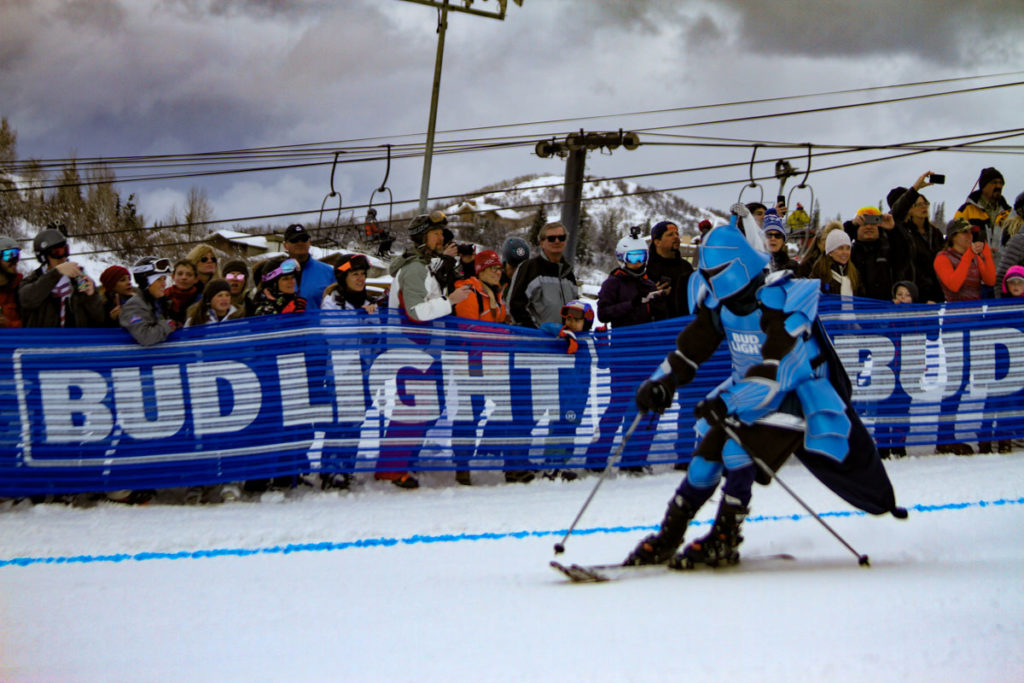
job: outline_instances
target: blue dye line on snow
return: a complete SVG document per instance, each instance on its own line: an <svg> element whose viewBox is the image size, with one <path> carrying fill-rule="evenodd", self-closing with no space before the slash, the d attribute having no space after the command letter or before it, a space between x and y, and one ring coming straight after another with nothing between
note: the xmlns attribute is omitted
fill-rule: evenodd
<svg viewBox="0 0 1024 683"><path fill-rule="evenodd" d="M280 545L262 548L226 548L171 552L144 552L132 554L86 555L47 557L27 557L0 559L0 568L12 566L22 567L41 564L116 563L131 561L202 559L225 557L246 557L250 556L335 551L356 548L387 547L401 545L516 539L539 537L563 536L568 529L503 532L424 535L419 534L403 538L371 538L339 543L326 542ZM917 512L928 512L1024 504L1024 497L1014 499L1001 499L990 501L959 502L932 505L916 504L907 509ZM657 525L598 527L574 530L573 535L611 534L655 530ZM811 517L807 514L749 516L747 521L753 523L787 521L799 521ZM832 511L818 513L822 517L846 517L867 516L862 510ZM710 525L711 521L706 520L694 523Z"/></svg>

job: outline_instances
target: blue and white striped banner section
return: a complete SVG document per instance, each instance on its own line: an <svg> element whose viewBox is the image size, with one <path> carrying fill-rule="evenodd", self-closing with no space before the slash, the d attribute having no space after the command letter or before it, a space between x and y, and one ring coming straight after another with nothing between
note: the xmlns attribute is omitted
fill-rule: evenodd
<svg viewBox="0 0 1024 683"><path fill-rule="evenodd" d="M529 469L603 466L635 414L634 391L670 350L685 318L581 336L578 353L565 354L565 342L533 330L447 318L428 324L415 324L391 310L378 314L323 312L256 318L181 330L156 347L140 348L121 330L3 330L0 340L0 496L181 486L322 471L391 472L454 469ZM863 300L823 301L822 317L855 387L855 404L881 446L1005 440L1024 434L1024 304L1003 301L939 306L897 306ZM693 405L728 374L725 345L659 420L645 417L624 453L623 466L687 461L693 445Z"/></svg>

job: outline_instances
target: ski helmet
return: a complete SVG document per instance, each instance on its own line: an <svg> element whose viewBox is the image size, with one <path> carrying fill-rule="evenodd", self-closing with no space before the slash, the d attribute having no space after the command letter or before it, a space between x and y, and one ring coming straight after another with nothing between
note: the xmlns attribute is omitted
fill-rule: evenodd
<svg viewBox="0 0 1024 683"><path fill-rule="evenodd" d="M441 211L435 210L428 214L419 214L410 221L408 229L410 238L418 244L422 243L424 236L431 230L437 228L442 228L448 224L447 216Z"/></svg>
<svg viewBox="0 0 1024 683"><path fill-rule="evenodd" d="M46 257L46 252L53 248L67 245L66 238L63 232L57 228L57 224L50 224L48 227L37 234L33 241L33 246L34 252L37 258L41 263L45 263Z"/></svg>
<svg viewBox="0 0 1024 683"><path fill-rule="evenodd" d="M339 260L334 271L336 280L338 284L342 289L346 289L345 281L348 274L358 271L368 272L369 268L369 262L366 256L362 254L353 253L343 255Z"/></svg>
<svg viewBox="0 0 1024 683"><path fill-rule="evenodd" d="M0 257L5 261L17 263L20 255L20 248L14 239L6 235L0 235Z"/></svg>
<svg viewBox="0 0 1024 683"><path fill-rule="evenodd" d="M629 236L621 238L617 243L615 254L620 267L635 273L645 273L649 254L647 242L640 236L638 227L633 227ZM628 267L643 264L640 269L632 269Z"/></svg>
<svg viewBox="0 0 1024 683"><path fill-rule="evenodd" d="M530 248L528 243L522 238L513 236L506 239L502 247L502 261L506 264L516 267L530 257Z"/></svg>
<svg viewBox="0 0 1024 683"><path fill-rule="evenodd" d="M595 316L593 308L589 303L576 299L570 301L561 307L561 318L564 319L568 317L582 318L584 321L584 331L589 331L592 327L594 322Z"/></svg>
<svg viewBox="0 0 1024 683"><path fill-rule="evenodd" d="M699 271L716 298L722 301L740 292L767 267L770 259L767 254L754 248L736 226L737 217L733 216L730 224L715 227L705 236L699 252Z"/></svg>
<svg viewBox="0 0 1024 683"><path fill-rule="evenodd" d="M160 258L153 256L147 256L138 259L132 267L131 272L138 287L144 291L159 277L169 275L172 271L170 259Z"/></svg>
<svg viewBox="0 0 1024 683"><path fill-rule="evenodd" d="M282 276L289 275L296 275L301 270L301 266L295 259L287 257L277 257L266 263L261 278L261 282L275 292L279 292L278 285L278 281Z"/></svg>

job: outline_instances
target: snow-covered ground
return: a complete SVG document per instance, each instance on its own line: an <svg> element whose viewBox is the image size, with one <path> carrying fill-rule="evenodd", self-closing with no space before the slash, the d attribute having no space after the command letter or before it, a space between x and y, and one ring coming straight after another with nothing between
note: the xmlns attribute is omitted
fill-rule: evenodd
<svg viewBox="0 0 1024 683"><path fill-rule="evenodd" d="M777 486L756 487L752 519L745 525L745 565L717 571L647 573L619 582L571 585L547 566L553 547L597 480L500 485L496 474L477 475L478 486L452 488L450 472L427 475L425 488L406 492L373 481L345 494L304 490L256 502L204 507L154 504L141 508L7 505L0 513L0 681L192 680L561 681L769 680L774 681L1021 681L1024 672L1024 452L1004 456L916 456L887 465L901 503L912 509L908 521L856 514L795 463L782 468L782 479L821 513L860 552L870 554L872 567L864 568ZM606 480L562 557L571 562L619 561L659 518L680 474L671 471L641 478ZM795 562L755 562L754 557L783 551L796 555ZM715 505L708 504L690 538L705 531Z"/></svg>

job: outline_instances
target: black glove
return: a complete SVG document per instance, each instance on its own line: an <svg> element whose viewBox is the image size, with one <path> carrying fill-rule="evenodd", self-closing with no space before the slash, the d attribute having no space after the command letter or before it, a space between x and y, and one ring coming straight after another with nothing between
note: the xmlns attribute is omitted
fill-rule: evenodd
<svg viewBox="0 0 1024 683"><path fill-rule="evenodd" d="M721 423L728 414L728 409L723 399L719 395L712 398L702 400L695 405L694 413L695 417L699 419L703 418L711 425L716 425Z"/></svg>
<svg viewBox="0 0 1024 683"><path fill-rule="evenodd" d="M676 388L675 379L670 375L666 375L657 379L648 379L641 384L636 393L636 403L639 409L644 412L653 412L661 414L671 406Z"/></svg>

